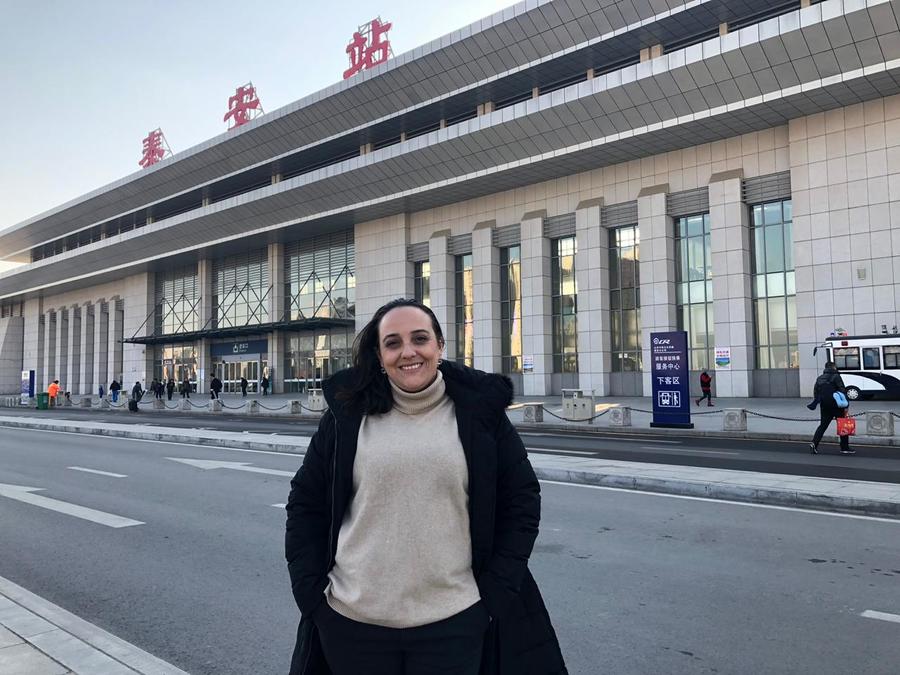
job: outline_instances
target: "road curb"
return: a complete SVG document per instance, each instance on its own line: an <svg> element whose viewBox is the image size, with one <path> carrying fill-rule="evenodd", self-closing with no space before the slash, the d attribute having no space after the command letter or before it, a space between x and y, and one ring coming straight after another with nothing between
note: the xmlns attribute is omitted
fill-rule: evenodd
<svg viewBox="0 0 900 675"><path fill-rule="evenodd" d="M41 422L32 422L3 420L0 426L37 430L62 432L156 441L244 449L281 452L288 454L305 454L306 447L301 445L264 441L255 441L251 439L202 437L163 431L157 432L102 428L87 428L75 425L52 424Z"/></svg>
<svg viewBox="0 0 900 675"><path fill-rule="evenodd" d="M833 512L900 519L900 503L873 499L863 499L785 489L703 482L680 479L664 479L639 476L627 476L572 469L548 468L536 468L535 473L539 479L640 491L790 507Z"/></svg>
<svg viewBox="0 0 900 675"><path fill-rule="evenodd" d="M550 431L564 433L586 433L600 436L605 433L650 435L689 438L696 437L747 440L777 440L809 443L815 427L811 427L810 434L700 430L694 429L687 432L671 429L660 429L648 427L575 426L558 424L513 423L518 431ZM856 435L856 444L895 447L900 447L900 437L881 437ZM823 440L823 442L838 444L836 440Z"/></svg>

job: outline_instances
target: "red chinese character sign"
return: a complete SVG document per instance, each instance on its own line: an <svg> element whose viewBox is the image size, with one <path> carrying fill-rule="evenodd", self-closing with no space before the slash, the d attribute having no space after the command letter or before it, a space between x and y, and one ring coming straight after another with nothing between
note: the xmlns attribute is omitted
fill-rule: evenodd
<svg viewBox="0 0 900 675"><path fill-rule="evenodd" d="M392 27L392 23L383 23L379 16L367 24L359 27L358 31L354 32L352 40L347 46L345 51L348 55L350 67L343 74L343 79L347 79L362 70L374 67L384 62L393 56L387 34Z"/></svg>
<svg viewBox="0 0 900 675"><path fill-rule="evenodd" d="M237 88L234 95L229 98L228 103L228 111L224 116L223 121L229 122L229 130L238 127L263 114L262 106L252 82L250 82Z"/></svg>
<svg viewBox="0 0 900 675"><path fill-rule="evenodd" d="M172 154L164 135L160 128L149 132L148 136L142 141L142 157L138 164L145 169L149 167Z"/></svg>

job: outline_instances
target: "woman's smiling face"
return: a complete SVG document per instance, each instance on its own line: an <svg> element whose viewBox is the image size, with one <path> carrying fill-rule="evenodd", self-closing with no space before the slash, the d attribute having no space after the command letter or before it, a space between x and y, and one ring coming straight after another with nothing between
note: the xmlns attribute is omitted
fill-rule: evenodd
<svg viewBox="0 0 900 675"><path fill-rule="evenodd" d="M401 306L390 310L381 320L379 327L379 359L390 381L399 388L408 392L418 392L429 386L436 379L438 363L444 344L437 339L429 316L417 307Z"/></svg>

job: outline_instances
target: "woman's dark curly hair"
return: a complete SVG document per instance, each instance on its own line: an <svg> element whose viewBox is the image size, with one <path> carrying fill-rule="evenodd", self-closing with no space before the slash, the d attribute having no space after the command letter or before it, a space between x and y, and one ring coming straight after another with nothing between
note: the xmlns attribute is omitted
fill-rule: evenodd
<svg viewBox="0 0 900 675"><path fill-rule="evenodd" d="M356 370L355 379L336 394L337 399L347 402L349 406L358 410L364 414L385 414L393 408L393 397L388 378L381 370L381 363L379 357L379 330L380 322L388 312L399 307L413 307L422 311L430 318L434 334L440 345L444 345L444 336L440 325L433 311L418 300L405 298L397 298L381 306L355 338L353 346L353 365Z"/></svg>

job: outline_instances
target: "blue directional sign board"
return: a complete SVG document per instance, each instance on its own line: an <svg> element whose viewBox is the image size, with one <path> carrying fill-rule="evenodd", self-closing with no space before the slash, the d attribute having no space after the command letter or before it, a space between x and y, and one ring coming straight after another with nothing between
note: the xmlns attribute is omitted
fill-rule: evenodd
<svg viewBox="0 0 900 675"><path fill-rule="evenodd" d="M693 428L690 413L689 367L687 349L687 335L685 331L651 332L651 370L653 405L653 421L650 427Z"/></svg>

